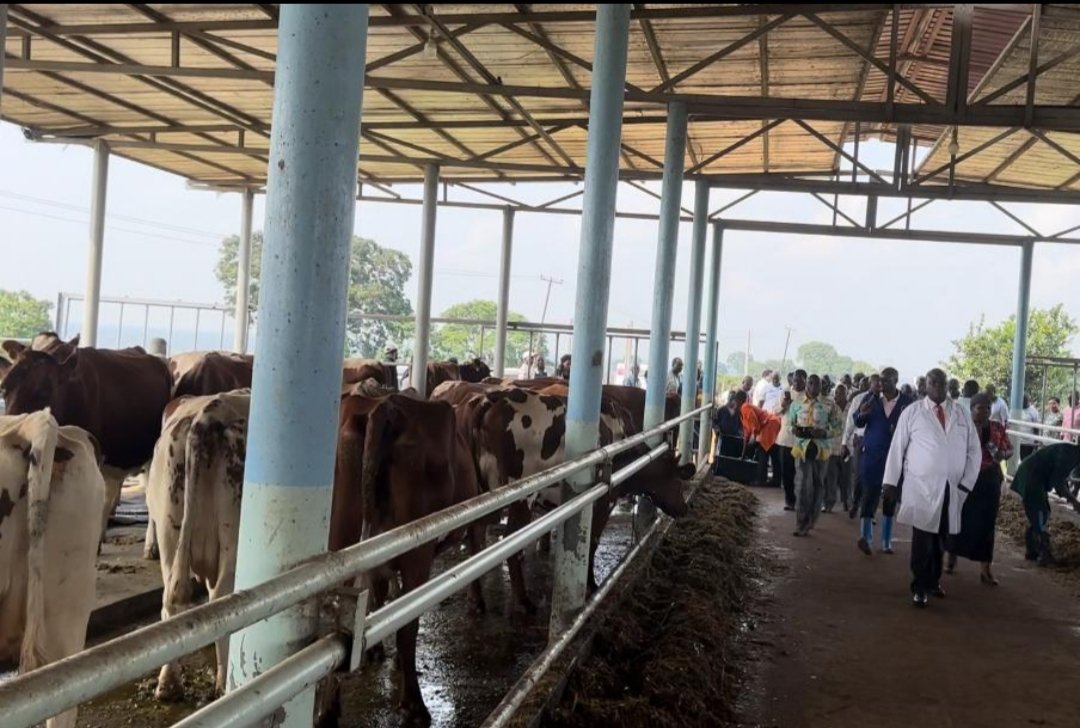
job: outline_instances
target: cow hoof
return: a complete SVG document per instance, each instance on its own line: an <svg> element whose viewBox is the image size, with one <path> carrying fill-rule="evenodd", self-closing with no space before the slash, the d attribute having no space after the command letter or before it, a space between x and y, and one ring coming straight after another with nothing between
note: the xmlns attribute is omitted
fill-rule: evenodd
<svg viewBox="0 0 1080 728"><path fill-rule="evenodd" d="M402 713L402 725L411 726L425 727L431 725L431 718L430 714L424 705L420 703L421 704L403 705L399 707Z"/></svg>
<svg viewBox="0 0 1080 728"><path fill-rule="evenodd" d="M182 685L179 679L174 679L163 682L159 682L155 690L154 696L157 701L165 703L175 703L183 701L184 697Z"/></svg>

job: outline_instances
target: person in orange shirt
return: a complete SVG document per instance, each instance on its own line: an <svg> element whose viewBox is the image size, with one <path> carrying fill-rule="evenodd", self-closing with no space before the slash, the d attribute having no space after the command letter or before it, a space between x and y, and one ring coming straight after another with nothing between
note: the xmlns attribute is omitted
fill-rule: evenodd
<svg viewBox="0 0 1080 728"><path fill-rule="evenodd" d="M740 413L744 442L743 457L751 444L757 444L756 457L758 464L757 485L766 485L768 463L772 463L772 477L769 483L776 487L781 487L781 471L780 448L775 444L781 428L780 418L748 402L747 392L740 390L735 393L736 405Z"/></svg>

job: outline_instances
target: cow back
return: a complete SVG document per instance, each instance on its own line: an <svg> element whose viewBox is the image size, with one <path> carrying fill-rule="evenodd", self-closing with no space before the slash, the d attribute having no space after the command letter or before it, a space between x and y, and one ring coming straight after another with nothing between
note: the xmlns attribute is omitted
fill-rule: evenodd
<svg viewBox="0 0 1080 728"><path fill-rule="evenodd" d="M253 364L253 356L221 352L207 352L183 371L175 380L173 397L190 396L206 396L239 389L250 388L252 384Z"/></svg>
<svg viewBox="0 0 1080 728"><path fill-rule="evenodd" d="M350 386L364 381L368 379L373 379L380 384L394 391L399 389L396 366L389 364L384 364L378 360L367 358L350 358L343 361L342 378L342 387L343 391L347 390Z"/></svg>

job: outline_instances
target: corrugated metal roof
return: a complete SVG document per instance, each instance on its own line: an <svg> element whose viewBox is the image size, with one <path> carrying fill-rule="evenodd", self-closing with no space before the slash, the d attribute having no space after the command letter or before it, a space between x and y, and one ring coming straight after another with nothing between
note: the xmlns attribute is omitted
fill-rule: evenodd
<svg viewBox="0 0 1080 728"><path fill-rule="evenodd" d="M277 6L238 4L16 4L10 6L7 43L2 118L44 136L100 136L124 156L209 184L261 184L266 174L276 37ZM593 48L592 5L442 5L433 6L373 5L368 45L369 85L364 97L364 126L359 169L361 180L418 180L424 161L441 160L444 178L461 180L544 179L579 175L585 162L588 87ZM673 75L672 91L715 100L729 97L828 102L885 101L887 77L855 49L888 63L894 7L897 7L898 73L932 100L946 97L953 8L937 6L636 5L638 16L632 21L627 82L638 94L626 102L622 164L624 174L656 175L664 161L665 107L653 101ZM770 120L704 112L691 114L686 168L702 174L835 174L841 160L836 150L790 119L738 146ZM975 9L969 90L990 87L1026 70L1026 42L1020 38L1031 14L1027 6L979 7ZM1043 58L1067 48L1075 32L1075 10L1054 6L1043 12ZM1075 86L1075 59L1039 78L1039 100L1067 103ZM1042 159L1037 149L1022 155L1000 178L1012 183L1038 187ZM852 138L855 125L822 117L811 126L834 146ZM497 88L503 85L560 90L559 94L485 95L473 87ZM927 144L949 131L936 125L915 125L913 136ZM967 149L1001 130L964 129L960 145ZM964 179L984 179L993 158L963 166ZM893 138L895 126L866 123L860 135ZM920 95L898 83L894 100L899 104L921 103ZM430 33L438 39L438 59L422 50ZM453 92L432 88L433 82L470 86ZM1001 100L1023 103L1023 88ZM1073 134L1052 136L1071 149ZM1055 185L1067 176L1062 170L1052 175ZM939 149L928 164L942 162ZM430 7L436 21L422 15Z"/></svg>

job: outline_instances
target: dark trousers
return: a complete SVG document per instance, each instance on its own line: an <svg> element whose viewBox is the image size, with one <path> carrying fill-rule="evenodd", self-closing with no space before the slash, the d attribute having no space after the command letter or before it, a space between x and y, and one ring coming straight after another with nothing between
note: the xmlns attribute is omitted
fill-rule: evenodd
<svg viewBox="0 0 1080 728"><path fill-rule="evenodd" d="M795 461L792 455L792 448L788 447L779 446L781 460L782 480L786 505L794 507L796 503L795 483L796 473L796 466Z"/></svg>
<svg viewBox="0 0 1080 728"><path fill-rule="evenodd" d="M1028 457L1036 450L1037 446L1034 444L1021 444L1019 449L1020 459L1022 461Z"/></svg>
<svg viewBox="0 0 1080 728"><path fill-rule="evenodd" d="M775 445L767 452L758 445L756 452L756 457L758 465L757 472L757 483L763 485L768 480L770 485L780 488L782 471L780 448ZM768 467L771 461L772 467L772 475L771 480L768 476Z"/></svg>
<svg viewBox="0 0 1080 728"><path fill-rule="evenodd" d="M925 531L913 526L910 565L913 577L911 586L912 592L926 594L940 585L943 568L944 543L949 534L949 487L947 483L938 532Z"/></svg>
<svg viewBox="0 0 1080 728"><path fill-rule="evenodd" d="M1025 558L1029 560L1035 560L1041 556L1047 558L1049 554L1050 538L1049 540L1048 526L1050 515L1050 507L1048 498L1041 503L1035 503L1025 500L1024 510L1029 524L1025 531Z"/></svg>

